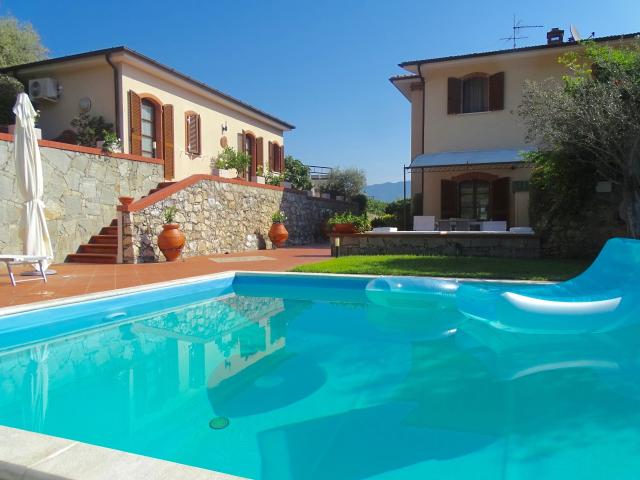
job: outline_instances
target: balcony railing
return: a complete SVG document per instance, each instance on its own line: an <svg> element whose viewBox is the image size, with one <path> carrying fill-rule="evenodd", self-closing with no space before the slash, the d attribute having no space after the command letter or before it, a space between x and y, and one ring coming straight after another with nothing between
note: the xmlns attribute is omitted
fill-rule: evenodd
<svg viewBox="0 0 640 480"><path fill-rule="evenodd" d="M329 174L332 170L332 168L328 167L313 165L307 165L310 169L310 175L312 180L322 180L326 179Z"/></svg>

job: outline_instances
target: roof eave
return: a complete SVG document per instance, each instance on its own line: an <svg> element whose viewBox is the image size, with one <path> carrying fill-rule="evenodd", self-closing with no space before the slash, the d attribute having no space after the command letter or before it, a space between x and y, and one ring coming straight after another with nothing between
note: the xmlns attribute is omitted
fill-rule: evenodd
<svg viewBox="0 0 640 480"><path fill-rule="evenodd" d="M295 126L225 93L161 63L151 58L124 46L118 46L109 48L38 61L25 64L15 65L8 67L0 68L0 73L14 73L23 70L73 61L81 59L110 54L115 53L125 53L137 58L200 88L208 92L218 96L240 107L248 110L259 116L260 116L279 126L284 131L289 131L295 129Z"/></svg>
<svg viewBox="0 0 640 480"><path fill-rule="evenodd" d="M426 59L406 61L398 64L398 66L406 70L411 71L411 67L416 67L420 65L431 63L438 63L458 60L462 60L485 57L489 56L515 54L539 50L541 51L559 48L580 46L580 42L565 42L558 44L550 44L537 45L512 49L500 50L442 57L438 57ZM640 37L640 32L616 35L595 38L591 41L600 42L609 42L617 40L628 40Z"/></svg>

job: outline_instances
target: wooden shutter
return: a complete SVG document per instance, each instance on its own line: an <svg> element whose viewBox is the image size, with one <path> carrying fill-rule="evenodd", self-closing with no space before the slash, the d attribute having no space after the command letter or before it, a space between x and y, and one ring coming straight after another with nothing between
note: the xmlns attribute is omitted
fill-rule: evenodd
<svg viewBox="0 0 640 480"><path fill-rule="evenodd" d="M254 173L252 174L257 175L257 170L260 166L264 169L264 158L263 139L264 138L260 137L256 139L256 151L255 160L251 162L255 163Z"/></svg>
<svg viewBox="0 0 640 480"><path fill-rule="evenodd" d="M490 207L491 219L498 221L508 221L510 209L510 177L502 177L492 182L491 186Z"/></svg>
<svg viewBox="0 0 640 480"><path fill-rule="evenodd" d="M162 107L162 138L164 165L164 175L165 179L171 179L175 177L174 150L174 111L172 105L167 104Z"/></svg>
<svg viewBox="0 0 640 480"><path fill-rule="evenodd" d="M504 110L504 72L499 72L489 77L489 110L493 111L500 110Z"/></svg>
<svg viewBox="0 0 640 480"><path fill-rule="evenodd" d="M284 160L285 156L284 149L284 145L280 146L278 150L279 154L279 171L284 173L285 169L285 164Z"/></svg>
<svg viewBox="0 0 640 480"><path fill-rule="evenodd" d="M186 152L193 154L201 154L200 145L200 115L193 113L187 113L185 118L186 124L185 128L186 138Z"/></svg>
<svg viewBox="0 0 640 480"><path fill-rule="evenodd" d="M129 135L130 153L134 155L142 155L142 141L141 132L142 128L141 109L141 98L134 92L130 89L128 98L129 110Z"/></svg>
<svg viewBox="0 0 640 480"><path fill-rule="evenodd" d="M246 147L245 142L245 135L242 131L242 133L238 133L238 140L237 151L240 152L244 152Z"/></svg>
<svg viewBox="0 0 640 480"><path fill-rule="evenodd" d="M270 141L268 143L268 152L269 170L274 172L275 168L275 164L274 147L274 143Z"/></svg>
<svg viewBox="0 0 640 480"><path fill-rule="evenodd" d="M451 180L443 179L441 181L441 218L446 219L453 218L458 216L458 186L457 182Z"/></svg>
<svg viewBox="0 0 640 480"><path fill-rule="evenodd" d="M457 114L461 113L461 106L462 82L459 78L448 77L448 91L447 114Z"/></svg>

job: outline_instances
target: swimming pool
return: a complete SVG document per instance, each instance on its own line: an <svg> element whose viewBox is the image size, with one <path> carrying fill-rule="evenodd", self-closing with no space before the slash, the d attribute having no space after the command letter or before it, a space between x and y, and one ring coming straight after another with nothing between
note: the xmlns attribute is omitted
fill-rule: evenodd
<svg viewBox="0 0 640 480"><path fill-rule="evenodd" d="M568 335L525 334L500 330L461 315L455 303L456 282L437 283L428 279L397 279L237 273L176 286L0 317L0 424L48 434L252 478L276 479L443 478L562 479L639 478L640 466L640 327L633 325L608 333ZM399 297L394 290L399 281L406 287Z"/></svg>

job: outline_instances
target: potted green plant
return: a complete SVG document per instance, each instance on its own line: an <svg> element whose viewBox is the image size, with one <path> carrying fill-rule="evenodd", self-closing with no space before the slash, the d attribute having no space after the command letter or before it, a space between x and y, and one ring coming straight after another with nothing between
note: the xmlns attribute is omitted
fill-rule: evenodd
<svg viewBox="0 0 640 480"><path fill-rule="evenodd" d="M231 147L225 147L221 153L213 160L211 169L212 175L218 176L224 178L235 178L238 176L238 172L233 166L235 163L236 151Z"/></svg>
<svg viewBox="0 0 640 480"><path fill-rule="evenodd" d="M261 184L265 184L264 168L262 165L258 165L256 171L256 175L255 175L251 177L251 181L257 183Z"/></svg>
<svg viewBox="0 0 640 480"><path fill-rule="evenodd" d="M268 234L269 238L273 244L277 247L283 247L289 236L289 235L284 223L287 219L286 215L281 211L277 211L272 216L272 224Z"/></svg>
<svg viewBox="0 0 640 480"><path fill-rule="evenodd" d="M158 237L158 246L168 262L176 261L180 256L186 240L185 235L181 232L177 223L174 223L175 219L175 215L177 210L175 206L172 206L165 209L163 213L165 223L163 226L163 230Z"/></svg>
<svg viewBox="0 0 640 480"><path fill-rule="evenodd" d="M265 182L266 184L276 186L280 186L282 182L282 175L277 172L271 171L267 171L265 175Z"/></svg>
<svg viewBox="0 0 640 480"><path fill-rule="evenodd" d="M225 178L234 178L244 176L251 162L251 156L245 152L238 152L231 147L225 147L221 153L213 160L212 167L212 174L218 176Z"/></svg>
<svg viewBox="0 0 640 480"><path fill-rule="evenodd" d="M102 133L103 140L97 141L96 146L106 152L111 153L122 153L122 143L120 138L115 134L117 133L107 130L103 130Z"/></svg>
<svg viewBox="0 0 640 480"><path fill-rule="evenodd" d="M334 216L329 219L327 223L331 226L334 233L350 234L361 233L365 232L371 229L371 225L366 215L366 213L361 215L355 215L350 212L335 213Z"/></svg>

